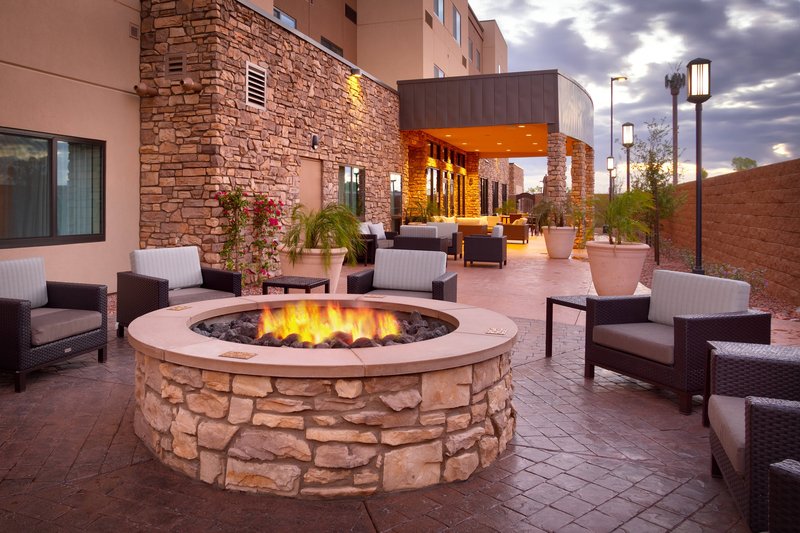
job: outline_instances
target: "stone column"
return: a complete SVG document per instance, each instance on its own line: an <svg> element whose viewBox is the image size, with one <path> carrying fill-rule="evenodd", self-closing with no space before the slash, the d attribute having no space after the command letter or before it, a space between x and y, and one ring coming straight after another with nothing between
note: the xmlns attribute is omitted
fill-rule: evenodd
<svg viewBox="0 0 800 533"><path fill-rule="evenodd" d="M584 248L586 230L585 223L586 199L587 193L585 183L585 143L575 140L572 147L571 166L572 187L570 196L570 200L574 211L573 216L579 219L574 245L575 248Z"/></svg>
<svg viewBox="0 0 800 533"><path fill-rule="evenodd" d="M548 148L547 165L548 171L547 186L545 193L550 200L559 205L563 205L567 202L566 191L566 134L555 132L548 132Z"/></svg>
<svg viewBox="0 0 800 533"><path fill-rule="evenodd" d="M480 160L479 156L474 153L466 153L466 182L465 205L465 216L472 217L480 216L480 177L479 172Z"/></svg>
<svg viewBox="0 0 800 533"><path fill-rule="evenodd" d="M587 201L586 208L586 214L587 240L594 240L594 215L595 211L594 202L595 178L594 162L595 154L594 150L590 145L585 145L585 168L584 172L586 196Z"/></svg>

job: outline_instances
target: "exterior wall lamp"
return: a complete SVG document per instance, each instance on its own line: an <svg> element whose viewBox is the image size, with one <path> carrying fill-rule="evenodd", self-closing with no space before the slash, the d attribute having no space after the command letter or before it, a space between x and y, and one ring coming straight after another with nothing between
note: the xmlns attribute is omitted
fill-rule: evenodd
<svg viewBox="0 0 800 533"><path fill-rule="evenodd" d="M630 149L634 143L634 124L630 122L627 122L622 125L622 143L626 150L626 190L630 192Z"/></svg>
<svg viewBox="0 0 800 533"><path fill-rule="evenodd" d="M311 141L311 149L315 151L318 149L320 143L318 134L312 134Z"/></svg>
<svg viewBox="0 0 800 533"><path fill-rule="evenodd" d="M711 96L710 81L710 60L702 58L695 58L687 64L687 100L695 104L696 110L696 243L695 264L691 272L698 274L704 274L702 263L702 103L708 100Z"/></svg>
<svg viewBox="0 0 800 533"><path fill-rule="evenodd" d="M360 68L356 67L351 67L350 72L351 75L356 77L360 77L362 76L362 72Z"/></svg>

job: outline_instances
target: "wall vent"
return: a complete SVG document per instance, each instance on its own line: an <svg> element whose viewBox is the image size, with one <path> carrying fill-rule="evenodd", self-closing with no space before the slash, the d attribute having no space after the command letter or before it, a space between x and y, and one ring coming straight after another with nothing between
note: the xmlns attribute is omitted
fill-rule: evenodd
<svg viewBox="0 0 800 533"><path fill-rule="evenodd" d="M267 70L248 61L246 75L246 104L263 110L266 106L266 90Z"/></svg>
<svg viewBox="0 0 800 533"><path fill-rule="evenodd" d="M348 19L355 24L357 24L357 13L355 9L354 9L350 6L346 4L345 5L345 15L347 19Z"/></svg>
<svg viewBox="0 0 800 533"><path fill-rule="evenodd" d="M140 26L134 23L129 23L129 37L138 40L140 37Z"/></svg>
<svg viewBox="0 0 800 533"><path fill-rule="evenodd" d="M425 13L425 21L429 27L433 28L433 19L431 14L426 10Z"/></svg>
<svg viewBox="0 0 800 533"><path fill-rule="evenodd" d="M186 73L186 58L185 54L167 54L165 57L165 77L168 79L182 79Z"/></svg>

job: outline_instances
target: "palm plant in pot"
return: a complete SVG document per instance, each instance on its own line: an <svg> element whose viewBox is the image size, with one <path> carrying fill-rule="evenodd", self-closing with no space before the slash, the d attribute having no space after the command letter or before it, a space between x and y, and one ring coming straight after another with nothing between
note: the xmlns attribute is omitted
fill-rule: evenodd
<svg viewBox="0 0 800 533"><path fill-rule="evenodd" d="M357 256L363 252L364 245L361 239L360 222L346 206L337 204L329 204L318 211L308 210L299 203L292 209L279 250L282 274L287 275L330 278L331 293L336 292L343 262L347 260L349 264L355 264Z"/></svg>
<svg viewBox="0 0 800 533"><path fill-rule="evenodd" d="M645 221L648 212L653 209L653 200L650 194L642 190L635 189L615 196L601 212L608 230L608 242L588 241L586 245L593 282L598 295L629 295L635 292L649 247L648 245L638 242L639 236L648 233L649 228Z"/></svg>
<svg viewBox="0 0 800 533"><path fill-rule="evenodd" d="M532 213L541 232L544 236L548 255L551 259L568 259L571 255L577 230L573 225L568 223L572 218L572 206L568 201L558 203L546 198L534 206Z"/></svg>

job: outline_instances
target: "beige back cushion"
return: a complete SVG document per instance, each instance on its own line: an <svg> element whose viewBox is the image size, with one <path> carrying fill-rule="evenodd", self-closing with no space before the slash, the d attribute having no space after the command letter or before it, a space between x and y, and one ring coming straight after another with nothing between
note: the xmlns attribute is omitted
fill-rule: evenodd
<svg viewBox="0 0 800 533"><path fill-rule="evenodd" d="M673 317L678 315L709 314L728 312L742 312L748 309L750 286L745 282L689 273L660 270L655 270L653 276L652 288L648 320L673 327Z"/></svg>
<svg viewBox="0 0 800 533"><path fill-rule="evenodd" d="M402 225L399 232L401 236L416 237L438 237L438 229L436 226L424 225Z"/></svg>
<svg viewBox="0 0 800 533"><path fill-rule="evenodd" d="M27 300L31 302L31 309L47 305L47 292L44 263L43 257L33 257L22 259L0 261L0 297L21 300Z"/></svg>
<svg viewBox="0 0 800 533"><path fill-rule="evenodd" d="M427 225L437 227L437 236L442 237L452 238L452 235L458 231L458 224L451 222L428 222Z"/></svg>
<svg viewBox="0 0 800 533"><path fill-rule="evenodd" d="M491 235L493 237L502 237L503 235L503 226L501 225L497 225L492 228Z"/></svg>
<svg viewBox="0 0 800 533"><path fill-rule="evenodd" d="M386 239L386 236L384 228L383 223L370 223L368 225L369 229L369 233L375 235L378 240L382 240Z"/></svg>
<svg viewBox="0 0 800 533"><path fill-rule="evenodd" d="M432 292L432 281L444 274L446 270L447 256L444 252L411 250L379 249L376 252L373 282L373 287L379 289L391 289Z"/></svg>
<svg viewBox="0 0 800 533"><path fill-rule="evenodd" d="M199 252L197 246L136 250L130 253L131 268L134 273L168 280L170 289L199 286L203 283L201 268L199 258Z"/></svg>
<svg viewBox="0 0 800 533"><path fill-rule="evenodd" d="M370 234L370 227L369 223L365 222L361 222L359 226L359 232L362 234Z"/></svg>

